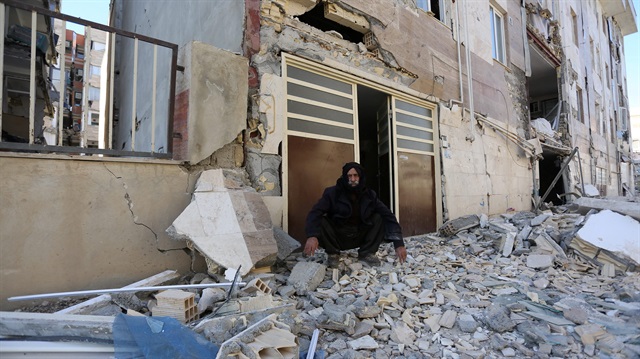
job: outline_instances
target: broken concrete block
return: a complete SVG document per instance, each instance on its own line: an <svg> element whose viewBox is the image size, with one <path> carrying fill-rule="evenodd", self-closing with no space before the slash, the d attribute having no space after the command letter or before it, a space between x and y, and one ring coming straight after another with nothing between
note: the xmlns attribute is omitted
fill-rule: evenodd
<svg viewBox="0 0 640 359"><path fill-rule="evenodd" d="M270 215L260 195L252 189L243 190L237 178L240 174L233 171L220 169L206 171L202 173L196 186L192 201L166 231L171 237L178 240L188 240L207 259L225 268L237 268L241 266L240 273L245 276L253 267L269 266L275 263L277 246L273 233Z"/></svg>
<svg viewBox="0 0 640 359"><path fill-rule="evenodd" d="M571 241L570 247L580 252L590 258L598 257L598 260L614 264L619 271L627 271L623 264L613 260L607 260L603 257L601 257L582 242L585 242L595 247L607 250L624 259L630 259L635 266L640 266L640 246L638 242L640 231L640 223L631 217L622 215L609 210L603 210L598 213L588 216L584 225L576 234L576 238Z"/></svg>
<svg viewBox="0 0 640 359"><path fill-rule="evenodd" d="M451 329L454 325L456 321L457 313L456 311L452 310L447 310L442 316L440 320L439 321L439 325L446 328Z"/></svg>
<svg viewBox="0 0 640 359"><path fill-rule="evenodd" d="M373 318L380 314L382 310L381 307L377 306L356 306L355 310L354 308L354 313L357 317L362 319L367 318Z"/></svg>
<svg viewBox="0 0 640 359"><path fill-rule="evenodd" d="M452 236L461 231L467 229L480 225L480 218L476 215L469 215L467 216L463 216L446 222L439 230L440 234L447 237Z"/></svg>
<svg viewBox="0 0 640 359"><path fill-rule="evenodd" d="M248 294L256 293L258 295L270 295L272 291L270 287L264 282L259 278L254 278L242 288L242 291Z"/></svg>
<svg viewBox="0 0 640 359"><path fill-rule="evenodd" d="M204 288L201 296L199 301L197 305L198 313L201 313L208 309L212 309L214 303L224 300L226 296L226 292L221 288Z"/></svg>
<svg viewBox="0 0 640 359"><path fill-rule="evenodd" d="M609 199L605 199L587 198L583 197L575 200L573 203L579 205L578 211L582 214L587 214L591 209L602 210L610 210L620 214L627 215L639 221L640 221L640 205L636 202L632 202Z"/></svg>
<svg viewBox="0 0 640 359"><path fill-rule="evenodd" d="M514 246L516 234L515 232L510 232L506 234L506 236L502 250L502 254L505 258L506 257L510 256L514 248Z"/></svg>
<svg viewBox="0 0 640 359"><path fill-rule="evenodd" d="M585 198L586 197L596 197L600 196L600 192L599 191L594 185L590 184L584 184L585 193L583 194Z"/></svg>
<svg viewBox="0 0 640 359"><path fill-rule="evenodd" d="M533 281L534 286L539 289L543 289L547 288L550 283L546 278L540 278Z"/></svg>
<svg viewBox="0 0 640 359"><path fill-rule="evenodd" d="M330 303L326 303L323 307L324 311L318 318L318 327L333 330L342 331L350 335L354 335L357 321L354 314L348 311L346 307Z"/></svg>
<svg viewBox="0 0 640 359"><path fill-rule="evenodd" d="M584 309L577 307L574 307L566 309L563 312L564 317L569 320L577 324L584 324L587 322L588 318L588 314Z"/></svg>
<svg viewBox="0 0 640 359"><path fill-rule="evenodd" d="M551 267L553 264L554 257L551 255L542 255L532 254L527 256L527 261L526 263L527 267L537 269L543 269Z"/></svg>
<svg viewBox="0 0 640 359"><path fill-rule="evenodd" d="M439 323L440 320L442 316L441 314L435 314L424 320L424 323L428 326L431 331L431 332L436 333L441 327Z"/></svg>
<svg viewBox="0 0 640 359"><path fill-rule="evenodd" d="M279 227L275 226L273 228L274 233L274 237L276 241L278 250L277 254L277 258L281 260L285 260L290 254L301 246L300 242L296 240L283 230Z"/></svg>
<svg viewBox="0 0 640 359"><path fill-rule="evenodd" d="M374 328L374 322L370 320L365 320L358 323L357 323L355 327L354 332L351 336L355 339L363 337L370 334L371 332Z"/></svg>
<svg viewBox="0 0 640 359"><path fill-rule="evenodd" d="M416 339L416 334L405 322L401 322L398 324L393 326L391 335L390 339L396 343L401 344L409 345L413 344Z"/></svg>
<svg viewBox="0 0 640 359"><path fill-rule="evenodd" d="M244 298L238 301L238 303L240 306L240 311L244 312L248 312L259 311L274 307L275 306L272 295L262 295L260 296Z"/></svg>
<svg viewBox="0 0 640 359"><path fill-rule="evenodd" d="M366 349L376 349L379 347L378 344L375 339L368 335L348 342L348 343L351 348L355 350Z"/></svg>
<svg viewBox="0 0 640 359"><path fill-rule="evenodd" d="M468 314L461 314L457 319L458 325L461 331L465 332L466 333L473 333L477 330L478 324L472 316Z"/></svg>
<svg viewBox="0 0 640 359"><path fill-rule="evenodd" d="M509 314L510 312L508 308L502 305L498 304L493 304L487 308L484 313L484 319L487 325L495 331L501 333L513 329L517 324L511 319Z"/></svg>
<svg viewBox="0 0 640 359"><path fill-rule="evenodd" d="M245 164L245 168L249 177L250 181L258 193L265 196L281 196L281 188L279 173L273 170L279 168L281 163L281 157L276 154L269 154L249 146L244 148L246 149Z"/></svg>
<svg viewBox="0 0 640 359"><path fill-rule="evenodd" d="M537 216L530 221L530 226L534 227L540 225L550 217L551 217L551 214L544 213Z"/></svg>
<svg viewBox="0 0 640 359"><path fill-rule="evenodd" d="M298 262L293 268L289 277L286 282L295 288L298 295L303 295L310 291L314 291L324 279L326 271L326 266L313 262Z"/></svg>
<svg viewBox="0 0 640 359"><path fill-rule="evenodd" d="M575 326L575 332L579 335L581 340L584 345L589 345L594 344L599 339L607 335L607 333L600 325L594 324L587 324L583 325Z"/></svg>
<svg viewBox="0 0 640 359"><path fill-rule="evenodd" d="M155 295L158 304L152 309L152 316L165 316L174 318L183 323L187 323L199 319L199 312L194 300L196 294L184 291L171 289L160 292Z"/></svg>
<svg viewBox="0 0 640 359"><path fill-rule="evenodd" d="M299 349L296 337L285 324L276 321L277 315L271 314L222 344L216 358L220 359L225 358L243 357L252 358L270 358L274 357L291 359L299 357Z"/></svg>

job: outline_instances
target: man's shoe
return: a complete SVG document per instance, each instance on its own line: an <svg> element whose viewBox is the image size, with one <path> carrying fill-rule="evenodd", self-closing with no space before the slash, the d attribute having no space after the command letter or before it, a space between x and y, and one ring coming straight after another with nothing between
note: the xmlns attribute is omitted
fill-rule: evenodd
<svg viewBox="0 0 640 359"><path fill-rule="evenodd" d="M373 253L369 253L369 254L363 256L359 256L359 260L366 263L371 266L374 267L379 266L382 264L381 263L377 256Z"/></svg>
<svg viewBox="0 0 640 359"><path fill-rule="evenodd" d="M329 254L328 257L328 264L327 262L328 267L337 268L338 268L340 261L340 255L338 254Z"/></svg>

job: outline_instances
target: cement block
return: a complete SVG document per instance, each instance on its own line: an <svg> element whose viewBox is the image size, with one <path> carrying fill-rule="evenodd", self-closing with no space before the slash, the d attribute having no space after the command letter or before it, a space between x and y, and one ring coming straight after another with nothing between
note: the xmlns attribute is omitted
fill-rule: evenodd
<svg viewBox="0 0 640 359"><path fill-rule="evenodd" d="M294 286L298 295L303 295L310 291L314 291L324 279L326 271L326 266L313 262L298 262L292 270L287 282L290 285Z"/></svg>
<svg viewBox="0 0 640 359"><path fill-rule="evenodd" d="M273 229L274 235L277 245L278 250L277 257L278 259L283 260L289 256L292 252L301 246L300 242L299 242L285 232L280 227L274 226Z"/></svg>
<svg viewBox="0 0 640 359"><path fill-rule="evenodd" d="M533 254L535 255L528 255L526 265L530 268L539 269L543 269L551 267L553 264L554 257L550 255L537 255Z"/></svg>

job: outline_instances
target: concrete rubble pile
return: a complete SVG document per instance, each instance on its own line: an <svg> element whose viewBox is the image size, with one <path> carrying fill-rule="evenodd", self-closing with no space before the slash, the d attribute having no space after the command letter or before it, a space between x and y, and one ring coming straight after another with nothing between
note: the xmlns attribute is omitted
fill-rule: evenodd
<svg viewBox="0 0 640 359"><path fill-rule="evenodd" d="M219 347L218 358L297 358L310 347L314 330L321 329L315 349L323 351L326 359L355 358L496 358L501 357L566 358L636 358L640 356L640 276L637 256L628 248L600 248L593 253L573 242L592 243L590 237L604 235L589 228L590 221L602 227L600 215L609 222L613 213L623 217L621 222L611 222L616 226L629 226L638 246L638 222L633 218L605 210L589 210L586 215L569 212L567 207L558 207L540 214L529 212L508 213L490 218L483 216L466 216L444 223L439 233L405 239L409 256L404 264L397 263L392 245L384 244L378 253L383 265L371 267L358 261L355 251L343 253L338 268L326 267L326 254L321 251L309 259L296 252L279 259L270 271L254 270L235 278L245 284L233 290L219 288L189 289L190 295L182 296L196 312L191 318L179 317L187 326ZM108 315L126 309L132 314L153 315L159 303L154 298L131 294L104 297L98 307L95 300L83 310L73 309L60 312L81 316L88 314ZM179 284L229 283L233 278L211 270L182 277ZM0 325L0 335L16 335L12 319L5 316ZM157 282L177 281L176 272L158 276ZM108 320L101 320L101 339L109 339ZM616 227L607 231L620 237ZM287 236L281 230L275 236ZM172 313L166 307L161 313Z"/></svg>

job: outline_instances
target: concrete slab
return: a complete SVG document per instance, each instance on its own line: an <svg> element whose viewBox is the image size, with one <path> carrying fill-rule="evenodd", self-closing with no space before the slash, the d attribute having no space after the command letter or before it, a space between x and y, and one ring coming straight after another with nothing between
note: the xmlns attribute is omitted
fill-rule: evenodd
<svg viewBox="0 0 640 359"><path fill-rule="evenodd" d="M240 273L245 276L254 266L259 267L271 265L276 262L277 246L273 233L270 215L260 195L242 186L241 176L233 171L211 170L203 172L198 182L192 201L167 231L172 238L189 240L202 255L224 268L237 268L241 266Z"/></svg>
<svg viewBox="0 0 640 359"><path fill-rule="evenodd" d="M585 224L576 234L577 237L596 246L630 258L638 264L640 264L640 223L629 216L622 215L609 210L604 210L596 214L589 216Z"/></svg>
<svg viewBox="0 0 640 359"><path fill-rule="evenodd" d="M602 210L606 209L617 212L621 214L627 215L635 219L640 221L640 203L608 199L586 198L582 197L572 202L580 206L578 210L581 214L585 214L592 209Z"/></svg>

